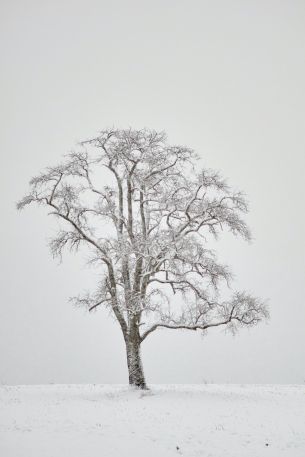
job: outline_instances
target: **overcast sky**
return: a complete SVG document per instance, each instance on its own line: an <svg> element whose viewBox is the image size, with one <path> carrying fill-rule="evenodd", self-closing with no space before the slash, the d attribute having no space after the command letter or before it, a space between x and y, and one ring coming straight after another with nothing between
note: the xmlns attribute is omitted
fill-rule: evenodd
<svg viewBox="0 0 305 457"><path fill-rule="evenodd" d="M219 243L219 258L231 265L236 277L235 288L249 291L269 301L271 316L269 323L241 332L234 337L214 328L203 339L200 334L168 331L157 331L143 343L143 361L148 383L163 382L305 383L305 303L304 183L305 161L305 0L128 1L2 0L0 15L1 70L0 75L1 107L0 133L1 159L1 225L0 382L9 384L82 382L109 383L128 382L123 340L117 325L102 311L89 315L68 303L68 298L94 284L96 273L84 267L81 257L67 255L61 265L52 259L47 247L47 239L56 231L56 222L41 208L30 208L18 214L14 203L26 193L28 180L48 165L54 164L80 140L86 139L108 126L143 128L147 127L167 131L170 143L187 145L198 151L204 165L221 170L233 186L246 191L252 210L247 218L255 239L251 245L228 236Z"/></svg>

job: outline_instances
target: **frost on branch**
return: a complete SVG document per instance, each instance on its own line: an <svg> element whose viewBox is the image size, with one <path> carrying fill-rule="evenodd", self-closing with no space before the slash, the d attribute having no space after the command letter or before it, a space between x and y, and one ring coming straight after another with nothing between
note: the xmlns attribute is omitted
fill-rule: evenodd
<svg viewBox="0 0 305 457"><path fill-rule="evenodd" d="M200 170L196 154L188 147L168 145L166 136L162 131L130 130L104 130L97 137L83 142L77 150L67 155L61 164L50 168L31 180L29 193L17 205L20 210L32 202L44 206L61 222L61 228L49 245L54 256L61 256L65 248L76 251L81 247L87 247L91 263L100 269L102 279L95 292L77 297L74 301L92 311L103 305L109 307L120 325L129 351L131 342L138 344L158 328L199 330L204 331L211 327L225 326L235 332L239 326L252 326L268 316L266 307L262 301L245 293L234 293L231 300L224 301L221 297L224 287L230 287L232 278L229 268L218 261L215 252L209 248L211 237L217 239L224 230L248 240L252 237L243 216L248 210L244 194L233 190L216 171L205 169ZM136 358L129 355L129 361Z"/></svg>

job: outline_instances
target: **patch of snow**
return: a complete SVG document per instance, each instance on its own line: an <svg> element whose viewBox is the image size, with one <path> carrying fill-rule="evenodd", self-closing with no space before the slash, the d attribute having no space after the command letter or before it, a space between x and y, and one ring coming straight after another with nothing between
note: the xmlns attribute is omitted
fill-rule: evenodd
<svg viewBox="0 0 305 457"><path fill-rule="evenodd" d="M45 385L41 386L0 386L0 455L4 457L65 457L69 455L76 457L128 457L170 457L174 456L201 457L305 457L305 387L296 385L152 385L149 391L133 390L126 386L96 385Z"/></svg>

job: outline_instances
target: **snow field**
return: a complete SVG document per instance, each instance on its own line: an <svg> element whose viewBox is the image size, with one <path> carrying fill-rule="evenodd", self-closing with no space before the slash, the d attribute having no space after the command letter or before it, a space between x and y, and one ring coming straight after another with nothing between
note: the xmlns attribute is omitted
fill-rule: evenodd
<svg viewBox="0 0 305 457"><path fill-rule="evenodd" d="M148 391L133 390L125 386L95 385L45 385L41 386L0 386L0 457L7 457L130 457L170 457L175 456L202 457L305 457L305 387L282 385L152 385Z"/></svg>

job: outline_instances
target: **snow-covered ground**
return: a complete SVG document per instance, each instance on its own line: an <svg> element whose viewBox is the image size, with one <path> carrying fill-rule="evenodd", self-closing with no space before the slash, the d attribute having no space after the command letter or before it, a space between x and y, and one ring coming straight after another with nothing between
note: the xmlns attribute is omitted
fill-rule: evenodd
<svg viewBox="0 0 305 457"><path fill-rule="evenodd" d="M305 457L305 386L253 385L181 385L151 386L151 390L144 392L132 390L125 386L93 385L47 385L43 386L0 386L0 457L7 457L134 457L207 456L220 457Z"/></svg>

